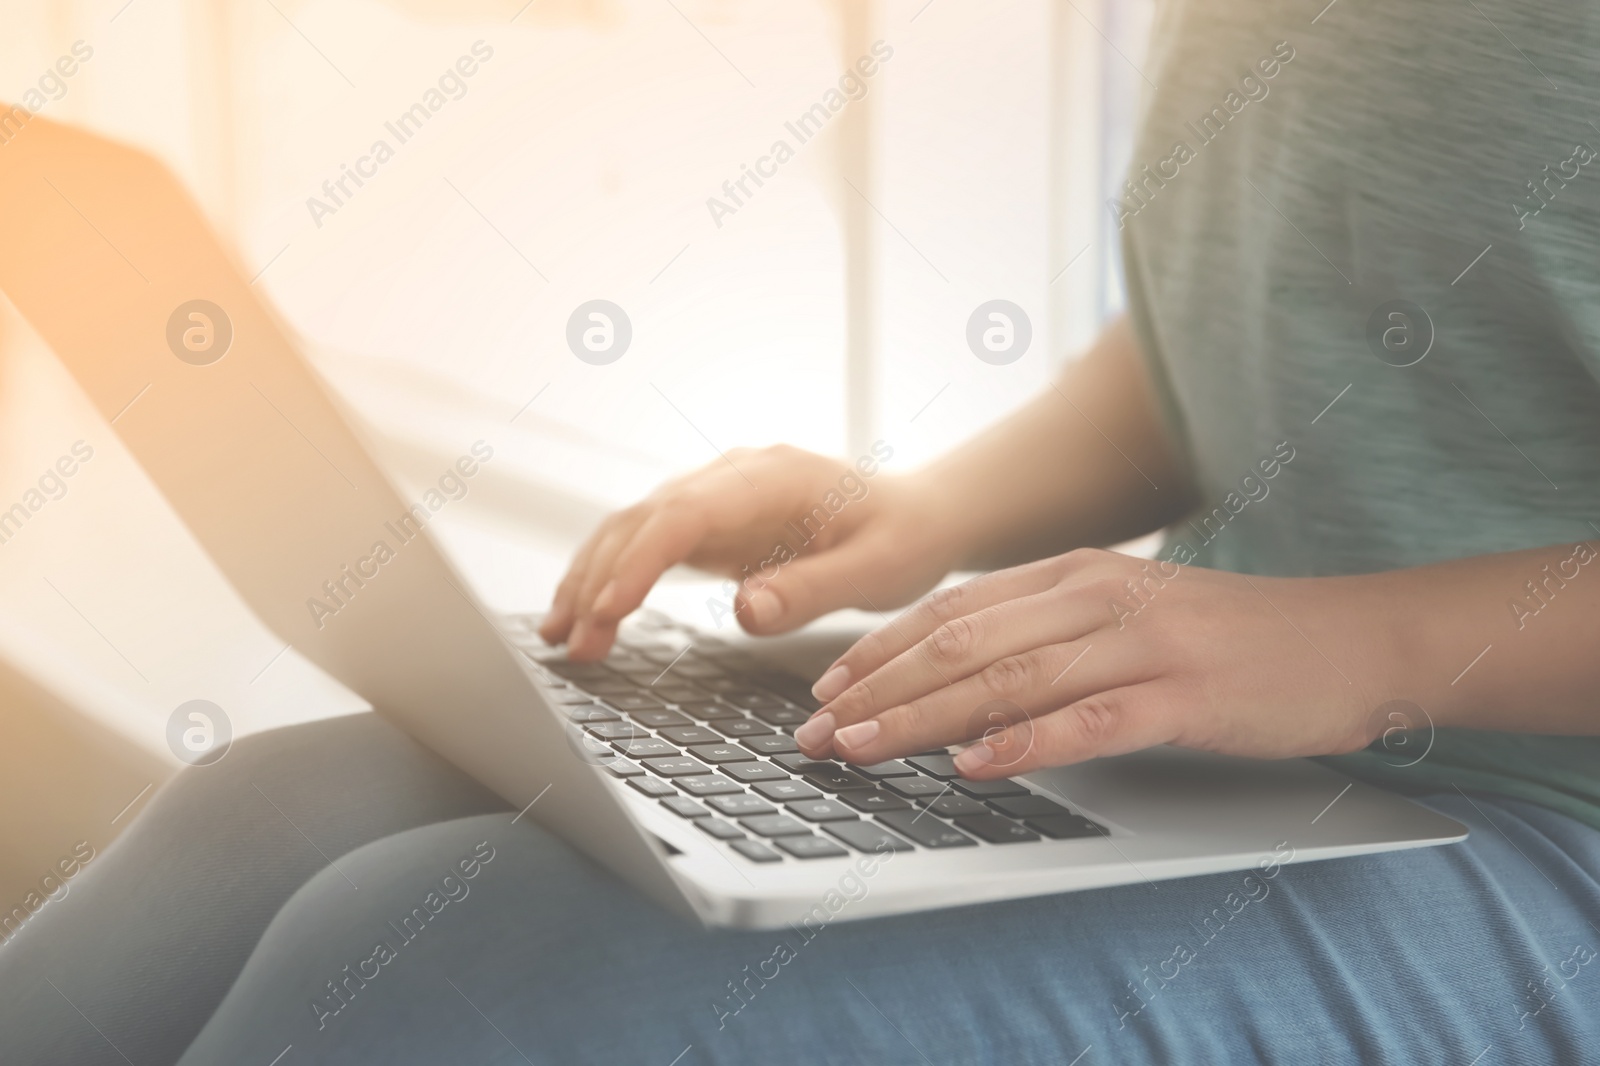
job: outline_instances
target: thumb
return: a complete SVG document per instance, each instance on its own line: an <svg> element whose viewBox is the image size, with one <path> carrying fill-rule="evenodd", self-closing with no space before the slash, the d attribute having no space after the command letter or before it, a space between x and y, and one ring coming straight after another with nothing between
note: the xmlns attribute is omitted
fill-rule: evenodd
<svg viewBox="0 0 1600 1066"><path fill-rule="evenodd" d="M782 565L774 576L746 582L737 596L736 614L743 629L754 635L772 635L791 631L829 612L848 607L875 608L879 606L898 606L901 598L899 586L906 584L889 545L880 538L851 539L817 554L804 556Z"/></svg>

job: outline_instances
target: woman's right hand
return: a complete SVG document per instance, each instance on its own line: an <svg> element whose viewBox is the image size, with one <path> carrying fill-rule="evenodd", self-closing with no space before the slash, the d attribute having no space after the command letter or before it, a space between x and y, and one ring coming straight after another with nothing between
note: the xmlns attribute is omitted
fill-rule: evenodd
<svg viewBox="0 0 1600 1066"><path fill-rule="evenodd" d="M950 524L935 512L934 495L915 477L887 475L879 466L893 451L881 442L853 465L786 446L736 451L704 468L669 482L640 503L607 517L581 547L560 584L539 635L552 644L566 642L571 659L601 659L612 646L620 620L640 606L650 589L668 568L681 562L730 578L739 585L731 608L746 632L762 635L786 632L830 611L851 606L881 610L905 605L933 587L965 554L961 546L945 542Z"/></svg>

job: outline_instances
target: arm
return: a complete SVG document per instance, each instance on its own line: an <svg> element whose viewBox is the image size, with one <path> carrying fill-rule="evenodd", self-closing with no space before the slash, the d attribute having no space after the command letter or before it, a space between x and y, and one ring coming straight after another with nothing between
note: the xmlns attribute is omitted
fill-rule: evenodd
<svg viewBox="0 0 1600 1066"><path fill-rule="evenodd" d="M1186 469L1167 435L1131 329L1125 317L1115 319L1085 356L1065 369L1059 381L1015 413L929 467L919 476L940 499L943 521L951 531L959 569L990 569L1026 562L1073 547L1116 544L1163 527L1189 511L1196 497Z"/></svg>
<svg viewBox="0 0 1600 1066"><path fill-rule="evenodd" d="M1192 496L1173 448L1169 448L1131 330L1120 320L1050 390L952 454L918 473L896 477L784 447L740 452L667 484L646 500L607 518L579 551L558 589L541 634L552 643L564 641L575 659L604 656L622 618L639 604L668 567L684 562L739 581L735 613L746 630L760 634L785 632L835 608L904 606L957 567L998 565L1079 545L1117 542L1152 530L1183 512ZM795 534L831 494L849 503L812 524L821 531L805 542Z"/></svg>
<svg viewBox="0 0 1600 1066"><path fill-rule="evenodd" d="M1384 585L1398 622L1393 627L1395 669L1413 699L1429 709L1437 724L1532 733L1579 735L1600 734L1600 570L1600 543L1589 541L1464 559L1376 576Z"/></svg>

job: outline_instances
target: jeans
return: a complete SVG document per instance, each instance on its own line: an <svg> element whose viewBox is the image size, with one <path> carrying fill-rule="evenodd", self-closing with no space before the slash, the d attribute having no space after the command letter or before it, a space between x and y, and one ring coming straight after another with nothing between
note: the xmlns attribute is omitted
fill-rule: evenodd
<svg viewBox="0 0 1600 1066"><path fill-rule="evenodd" d="M50 960L65 996L83 973L122 966L124 980L168 984L158 1015L195 1036L181 1063L401 1063L888 1064L1049 1063L1576 1063L1600 1061L1600 906L1600 832L1521 802L1452 793L1426 802L1472 828L1464 844L1275 868L1272 877L1225 874L773 932L705 932L663 912L528 819L502 809L408 828L335 855L280 906L222 998L189 995L182 978L102 945L102 956ZM104 988L53 1023L96 1036L84 1022L108 1017ZM208 953L207 942L167 929L163 967ZM223 894L197 904L196 928L213 928L233 904ZM22 991L41 974L19 974L0 953L0 990ZM12 1014L0 1028L43 1046L36 1019ZM100 1043L93 1055L52 1061L121 1062ZM95 875L123 872L113 868L113 847Z"/></svg>

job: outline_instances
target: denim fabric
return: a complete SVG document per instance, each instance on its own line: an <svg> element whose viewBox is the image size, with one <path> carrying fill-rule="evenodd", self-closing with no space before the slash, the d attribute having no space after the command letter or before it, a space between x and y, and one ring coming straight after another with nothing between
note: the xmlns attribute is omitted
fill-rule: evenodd
<svg viewBox="0 0 1600 1066"><path fill-rule="evenodd" d="M1226 874L825 926L814 932L703 932L661 911L538 827L498 813L413 829L355 850L312 878L279 912L238 980L181 1062L186 1066L245 1063L334 1063L868 1064L1320 1063L1583 1063L1600 1059L1600 832L1553 812L1515 801L1451 794L1427 802L1472 828L1464 844L1283 867L1266 879Z"/></svg>

